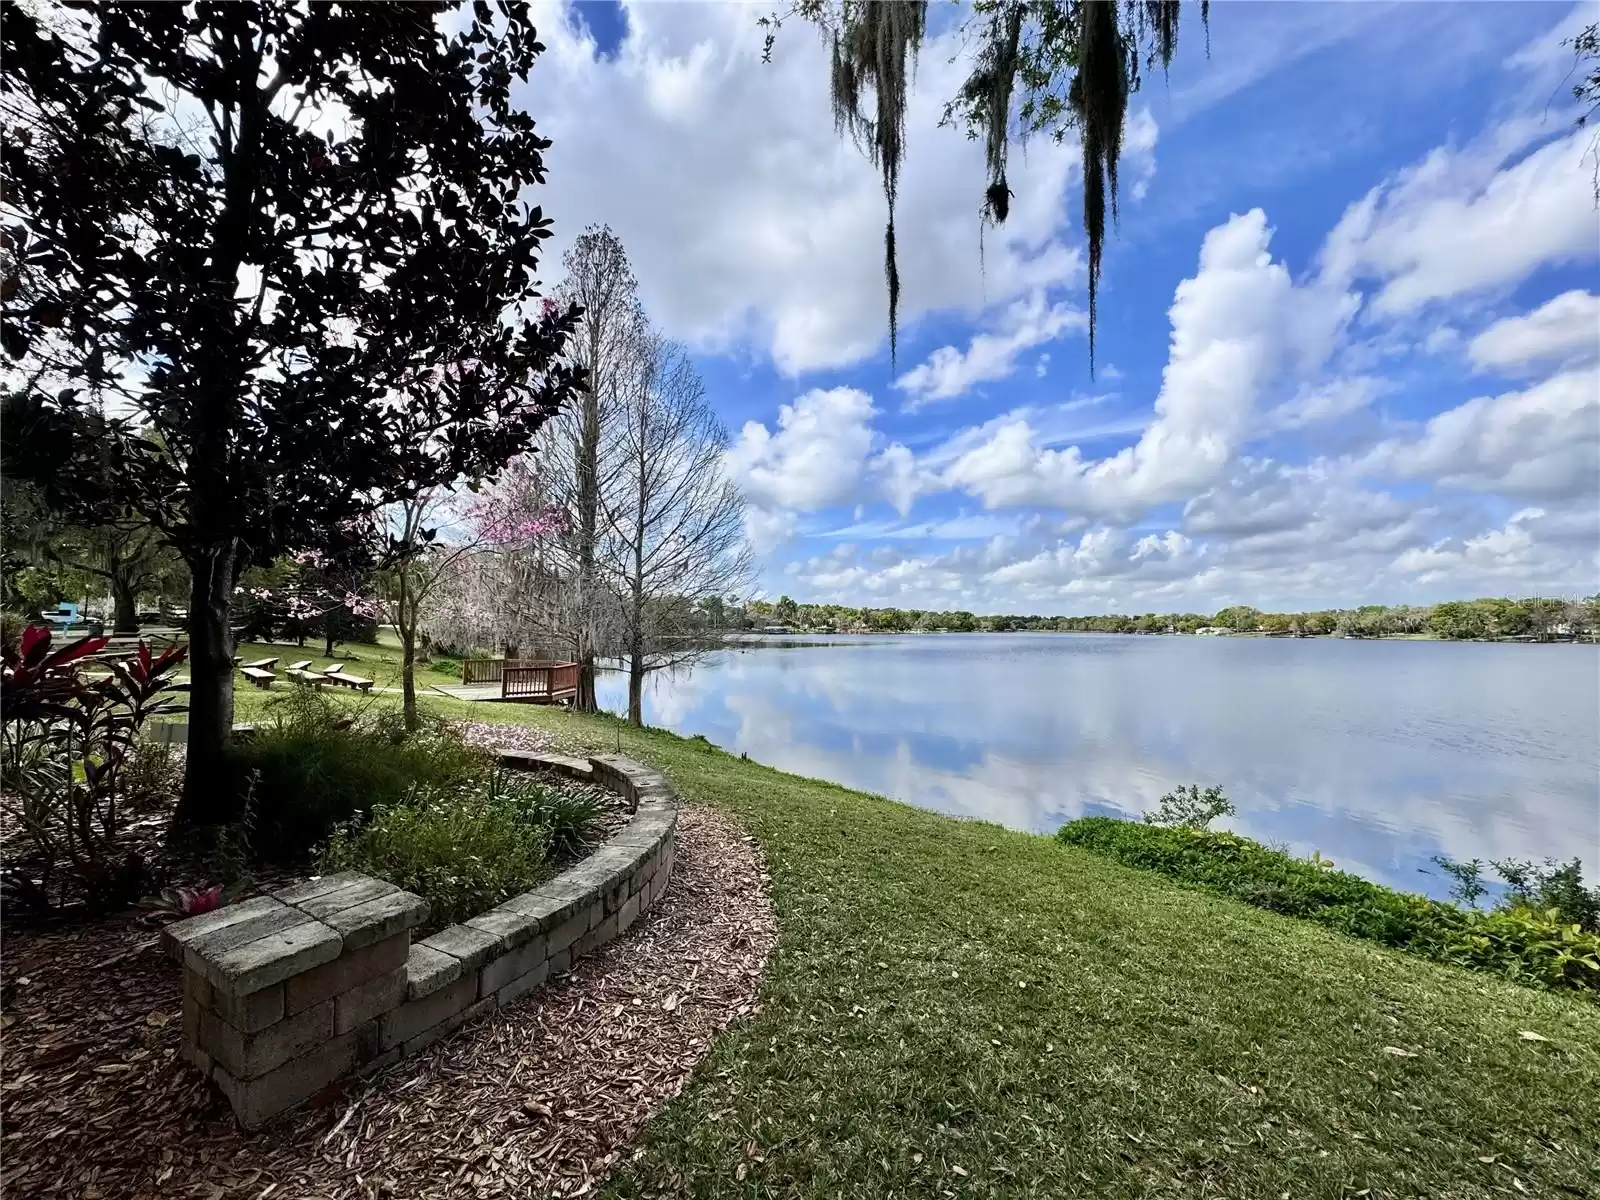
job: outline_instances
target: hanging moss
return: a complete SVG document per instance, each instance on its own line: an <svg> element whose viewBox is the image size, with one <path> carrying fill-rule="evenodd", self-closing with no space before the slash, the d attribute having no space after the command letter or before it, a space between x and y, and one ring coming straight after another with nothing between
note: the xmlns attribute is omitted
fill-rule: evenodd
<svg viewBox="0 0 1600 1200"><path fill-rule="evenodd" d="M1098 301L1108 201L1113 222L1117 219L1118 169L1129 96L1139 88L1143 68L1169 64L1178 43L1179 0L977 0L966 29L977 45L973 71L945 110L944 123L961 124L984 145L987 180L983 193L982 218L1001 224L1007 219L1012 195L1007 182L1007 157L1011 138L1046 130L1059 141L1076 129L1083 152L1083 220L1088 249L1089 333L1090 366L1093 372ZM802 0L796 10L832 33L831 96L836 125L841 134L848 132L881 171L888 210L885 240L885 276L888 289L891 358L896 353L899 297L895 218L909 82L925 31L926 0L842 0L836 7L819 0ZM1208 23L1209 3L1202 1L1201 18ZM870 95L871 113L862 106Z"/></svg>
<svg viewBox="0 0 1600 1200"><path fill-rule="evenodd" d="M905 113L909 80L925 30L926 0L848 0L832 33L831 89L836 128L851 135L880 170L887 204L885 274L889 295L891 357L896 352L899 285L894 227L899 174L904 148ZM871 117L862 108L862 97L870 89L875 104Z"/></svg>

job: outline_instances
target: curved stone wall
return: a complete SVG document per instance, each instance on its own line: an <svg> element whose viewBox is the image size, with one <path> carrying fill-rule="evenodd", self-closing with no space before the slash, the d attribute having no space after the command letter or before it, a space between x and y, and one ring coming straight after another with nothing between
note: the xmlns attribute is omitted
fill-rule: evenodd
<svg viewBox="0 0 1600 1200"><path fill-rule="evenodd" d="M665 891L674 862L677 798L662 775L632 760L613 755L582 759L505 750L501 763L602 784L629 800L631 822L587 858L528 893L414 944L410 931L427 916L422 898L356 872L332 875L167 926L163 941L185 969L183 1052L188 1060L216 1080L246 1128L258 1126L345 1075L376 1070L427 1046L465 1023L521 997L587 953L624 932Z"/></svg>

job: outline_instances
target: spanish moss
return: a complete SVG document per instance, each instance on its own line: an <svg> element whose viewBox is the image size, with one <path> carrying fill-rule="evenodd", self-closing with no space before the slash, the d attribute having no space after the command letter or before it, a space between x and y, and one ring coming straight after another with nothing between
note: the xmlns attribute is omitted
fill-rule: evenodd
<svg viewBox="0 0 1600 1200"><path fill-rule="evenodd" d="M1089 352L1091 376L1094 370L1098 290L1104 244L1107 192L1115 219L1118 199L1118 171L1129 84L1123 45L1117 22L1117 6L1092 0L1083 4L1079 39L1078 72L1070 87L1069 98L1077 118L1082 151L1083 191L1083 219L1088 248Z"/></svg>
<svg viewBox="0 0 1600 1200"><path fill-rule="evenodd" d="M1082 148L1084 232L1087 240L1090 371L1094 370L1098 304L1108 208L1113 224L1118 220L1119 167L1127 107L1146 70L1168 67L1178 45L1180 0L975 0L966 28L976 45L972 71L944 112L944 123L963 125L969 136L983 143L987 178L981 208L983 222L1005 223L1013 195L1008 183L1007 160L1011 140L1046 130L1057 142L1075 132ZM888 289L891 358L897 351L899 287L895 218L909 81L925 31L927 0L842 0L836 8L821 0L800 0L796 10L822 23L832 36L831 92L836 128L851 135L881 171L888 212L885 234L885 276ZM1209 2L1202 0L1200 10L1209 45Z"/></svg>
<svg viewBox="0 0 1600 1200"><path fill-rule="evenodd" d="M846 0L833 33L831 89L836 128L851 135L880 170L888 210L885 243L885 274L889 297L890 345L892 361L896 354L899 283L894 226L899 172L904 150L905 116L910 77L925 29L926 0ZM874 97L875 115L869 117L862 107L863 94L870 89Z"/></svg>

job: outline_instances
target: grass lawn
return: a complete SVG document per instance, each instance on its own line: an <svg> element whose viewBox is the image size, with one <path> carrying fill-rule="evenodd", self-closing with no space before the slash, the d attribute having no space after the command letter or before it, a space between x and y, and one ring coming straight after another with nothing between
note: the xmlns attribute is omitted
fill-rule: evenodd
<svg viewBox="0 0 1600 1200"><path fill-rule="evenodd" d="M639 1151L607 1185L610 1195L1137 1197L1600 1197L1600 1006L1401 955L1127 869L1049 839L953 819L747 762L698 742L552 710L429 700L439 712L542 726L573 747L621 750L663 768L686 798L730 812L766 848L782 933L758 1014L723 1037L683 1094L647 1127ZM241 714L266 700L241 691Z"/></svg>
<svg viewBox="0 0 1600 1200"><path fill-rule="evenodd" d="M331 663L343 663L349 673L373 679L376 687L400 687L401 652L394 634L386 629L380 632L379 644L337 643L335 657L329 658L322 654L323 644L320 638L309 639L303 648L290 643L239 642L234 652L245 663L264 658L275 657L279 660L276 670L280 672L290 663L310 659L313 671L320 671ZM419 690L425 690L434 683L460 683L459 667L448 673L435 672L429 664L418 664L417 683ZM248 693L262 693L262 689L253 688L240 676L236 676L236 695L242 697ZM281 678L270 691L284 690L288 681Z"/></svg>

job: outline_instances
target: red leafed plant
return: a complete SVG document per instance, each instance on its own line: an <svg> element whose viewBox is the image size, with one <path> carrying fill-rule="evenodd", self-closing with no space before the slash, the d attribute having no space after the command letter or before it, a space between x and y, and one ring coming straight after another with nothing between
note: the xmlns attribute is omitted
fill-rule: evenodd
<svg viewBox="0 0 1600 1200"><path fill-rule="evenodd" d="M14 897L33 903L47 903L55 874L64 867L73 889L94 908L119 907L138 898L147 871L141 856L119 844L125 795L121 773L135 751L139 731L149 718L181 708L172 698L172 674L185 658L186 650L174 646L155 656L145 643L127 660L105 662L109 676L90 680L81 675L85 659L105 649L106 638L86 638L54 649L51 630L36 626L26 629L14 647L5 648L0 673L0 734L3 738L0 785L4 806L33 846L29 871L9 870L7 881Z"/></svg>
<svg viewBox="0 0 1600 1200"><path fill-rule="evenodd" d="M232 901L242 885L225 886L218 884L204 888L176 887L164 889L156 899L141 902L141 907L185 918L212 911Z"/></svg>

